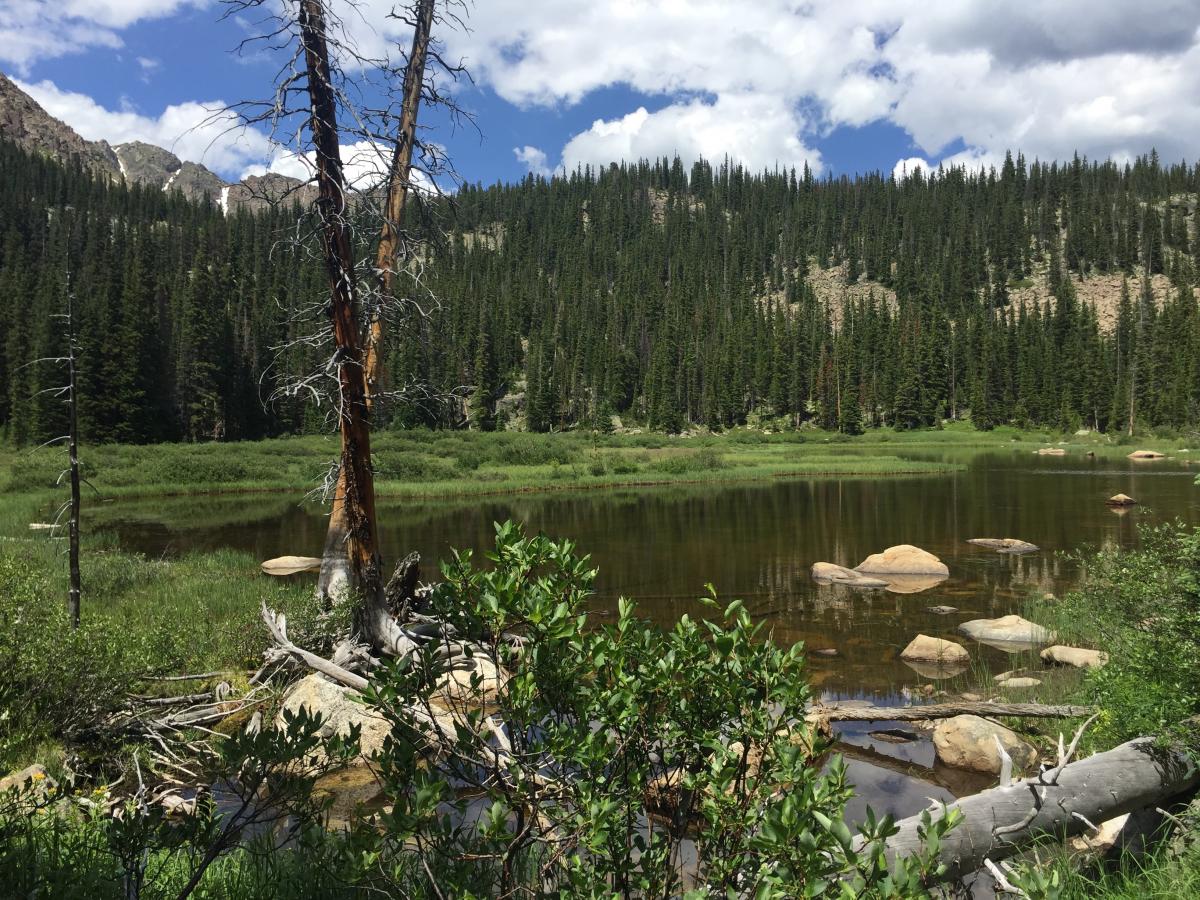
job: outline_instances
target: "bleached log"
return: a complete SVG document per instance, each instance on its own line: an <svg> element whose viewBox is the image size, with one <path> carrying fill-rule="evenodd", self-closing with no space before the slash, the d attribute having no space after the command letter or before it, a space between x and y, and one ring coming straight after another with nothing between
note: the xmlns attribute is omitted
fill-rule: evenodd
<svg viewBox="0 0 1200 900"><path fill-rule="evenodd" d="M983 717L1072 718L1087 716L1093 712L1092 707L1069 705L1046 705L1034 703L1009 703L967 702L960 702L904 707L816 707L805 718L811 723L850 721L921 721L955 717L961 715L974 715Z"/></svg>
<svg viewBox="0 0 1200 900"><path fill-rule="evenodd" d="M986 859L997 861L1017 853L1021 846L1043 836L1068 837L1087 830L1086 822L1100 822L1130 812L1157 805L1200 784L1200 771L1186 755L1157 747L1153 738L1139 738L1106 752L1043 773L961 799L946 808L960 811L963 820L941 838L939 860L947 866L944 880L952 880L980 868ZM886 841L885 848L889 860L921 851L924 844L918 834L922 819L919 814L897 822L898 832ZM941 809L930 812L935 821L943 815Z"/></svg>

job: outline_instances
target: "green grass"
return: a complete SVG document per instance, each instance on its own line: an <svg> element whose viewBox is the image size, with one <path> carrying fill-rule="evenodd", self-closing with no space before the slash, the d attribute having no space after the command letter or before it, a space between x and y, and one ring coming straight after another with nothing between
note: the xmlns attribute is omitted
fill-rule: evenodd
<svg viewBox="0 0 1200 900"><path fill-rule="evenodd" d="M381 433L372 447L379 497L434 498L525 491L686 482L729 481L789 476L937 474L959 468L955 462L902 458L882 447L884 441L850 440L821 433L765 435L753 431L675 439L658 434L609 436L574 433L547 435L412 431ZM308 491L318 487L337 457L337 445L329 439L309 436L230 444L107 445L83 448L84 474L94 490L89 499L231 492ZM0 450L0 489L9 501L18 496L38 497L43 518L49 516L64 458L60 450L47 448L32 450ZM908 440L905 450L919 445Z"/></svg>
<svg viewBox="0 0 1200 900"><path fill-rule="evenodd" d="M547 435L453 431L386 431L375 436L373 446L377 493L382 497L429 499L499 493L687 482L718 482L793 476L872 476L942 473L960 468L960 462L944 454L985 449L1031 450L1064 442L1068 453L1092 452L1104 456L1122 457L1135 445L1176 453L1188 444L1187 438L1116 440L1104 435L1064 435L1005 427L978 433L967 423L951 423L943 429L903 432L881 429L855 437L810 430L768 432L748 429L675 438L657 433L610 435L574 432ZM95 490L88 499L232 492L311 491L318 487L338 455L337 441L326 437L308 436L229 444L106 445L82 448L84 474ZM49 516L64 456L59 449L16 450L0 448L0 491L8 502L17 496L36 497L42 505L24 508ZM0 507L0 533L9 533L5 512Z"/></svg>

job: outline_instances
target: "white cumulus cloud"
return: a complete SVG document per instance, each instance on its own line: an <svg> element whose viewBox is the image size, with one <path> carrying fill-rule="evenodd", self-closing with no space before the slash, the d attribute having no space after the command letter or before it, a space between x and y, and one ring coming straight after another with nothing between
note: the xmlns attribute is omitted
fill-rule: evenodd
<svg viewBox="0 0 1200 900"><path fill-rule="evenodd" d="M268 137L253 129L240 127L232 113L222 112L225 106L221 100L168 105L159 115L145 115L133 109L110 110L85 94L61 90L50 80L32 84L17 81L17 85L42 106L49 114L66 122L83 137L90 140L106 140L113 144L139 140L169 149L183 160L201 163L223 175L239 172L247 165L270 157L274 151Z"/></svg>
<svg viewBox="0 0 1200 900"><path fill-rule="evenodd" d="M652 113L642 107L619 119L597 121L587 130L572 137L563 150L563 164L569 171L587 163L595 167L617 160L678 156L690 160L704 158L718 163L726 155L754 169L810 165L816 172L821 168L820 154L805 145L799 136L802 126L796 110L784 99L744 94L722 96L712 103L699 99L671 105Z"/></svg>
<svg viewBox="0 0 1200 900"><path fill-rule="evenodd" d="M513 148L513 152L518 161L525 165L532 174L548 178L553 172L548 164L548 158L546 153L536 146L526 145L518 148Z"/></svg>

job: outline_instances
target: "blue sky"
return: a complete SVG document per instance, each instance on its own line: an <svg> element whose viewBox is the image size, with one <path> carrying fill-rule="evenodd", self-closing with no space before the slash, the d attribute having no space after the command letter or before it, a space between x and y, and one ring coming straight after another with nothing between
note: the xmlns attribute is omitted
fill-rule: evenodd
<svg viewBox="0 0 1200 900"><path fill-rule="evenodd" d="M811 165L819 174L836 175L945 161L975 166L997 164L1008 147L1038 158L1066 158L1077 151L1092 157L1125 159L1156 146L1166 159L1194 158L1200 134L1200 4L1186 0L1102 3L1071 0L1005 5L982 0L814 2L705 0L480 0L469 9L470 32L442 30L448 56L466 60L477 84L459 88L458 101L475 114L479 129L450 130L432 115L433 139L447 146L462 177L487 183L587 164L665 154L718 159L727 154L753 167ZM223 127L198 126L215 103L265 95L274 69L269 59L232 53L248 30L247 17L220 20L221 4L205 0L0 0L0 68L23 84L41 104L91 139L152 141L232 178L267 167L289 172L287 160L259 132L235 141ZM387 0L364 0L360 14L346 18L352 37L373 53L408 45L404 29L386 17Z"/></svg>

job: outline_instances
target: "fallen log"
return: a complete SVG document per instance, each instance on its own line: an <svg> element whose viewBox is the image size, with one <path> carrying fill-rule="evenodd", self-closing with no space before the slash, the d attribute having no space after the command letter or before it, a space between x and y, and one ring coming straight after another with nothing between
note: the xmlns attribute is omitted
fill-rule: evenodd
<svg viewBox="0 0 1200 900"><path fill-rule="evenodd" d="M1034 703L1000 703L963 701L959 702L903 707L818 707L809 712L805 719L812 724L851 721L922 721L953 717L961 715L974 715L983 717L1076 718L1087 716L1093 712L1092 707L1069 705L1046 705Z"/></svg>
<svg viewBox="0 0 1200 900"><path fill-rule="evenodd" d="M1042 836L1069 837L1090 829L1090 823L1098 823L1126 813L1157 805L1200 784L1200 771L1186 755L1157 747L1153 738L1139 738L1086 759L1062 765L1036 776L969 796L947 806L944 811L957 810L962 818L958 825L941 837L938 859L947 866L943 880L954 880L983 866L986 860L998 861L1017 853L1022 846ZM897 822L898 831L884 843L889 861L923 850L921 814ZM930 810L934 822L944 816L942 808Z"/></svg>

